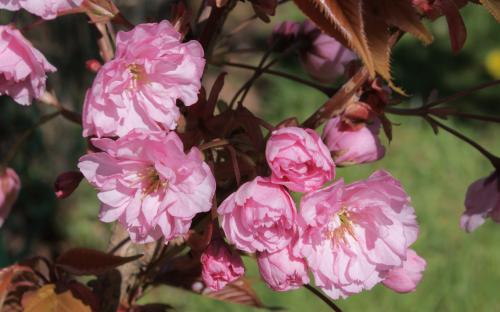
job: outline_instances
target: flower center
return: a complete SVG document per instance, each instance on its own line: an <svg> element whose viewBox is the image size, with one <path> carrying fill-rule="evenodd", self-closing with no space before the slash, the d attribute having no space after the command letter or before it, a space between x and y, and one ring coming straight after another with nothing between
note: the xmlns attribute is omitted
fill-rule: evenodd
<svg viewBox="0 0 500 312"><path fill-rule="evenodd" d="M332 224L333 226L328 228L325 234L326 238L331 240L335 243L339 243L341 241L346 244L348 244L347 237L349 235L356 240L356 237L354 231L353 224L350 218L349 212L345 208L341 208L343 209L337 214L333 216Z"/></svg>
<svg viewBox="0 0 500 312"><path fill-rule="evenodd" d="M143 183L142 191L144 195L148 195L152 193L158 192L160 189L164 189L168 188L169 184L168 181L163 179L159 174L153 167L149 167L144 173L141 173L141 176Z"/></svg>
<svg viewBox="0 0 500 312"><path fill-rule="evenodd" d="M146 77L146 73L144 67L141 65L133 63L128 65L127 68L132 76L132 83L133 87L136 87L139 82L145 82L147 78Z"/></svg>

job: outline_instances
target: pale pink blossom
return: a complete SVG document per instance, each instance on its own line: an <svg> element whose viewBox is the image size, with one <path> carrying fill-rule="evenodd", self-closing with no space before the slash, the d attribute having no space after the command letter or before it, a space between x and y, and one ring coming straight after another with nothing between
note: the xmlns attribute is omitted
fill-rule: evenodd
<svg viewBox="0 0 500 312"><path fill-rule="evenodd" d="M22 105L29 105L35 97L35 99L41 98L45 91L46 85L47 73L55 72L56 68L49 63L40 51L34 48L28 40L24 38L20 31L11 26L0 26L0 95L7 95L11 97L18 103Z"/></svg>
<svg viewBox="0 0 500 312"><path fill-rule="evenodd" d="M385 153L385 149L378 136L380 128L380 123L377 118L372 123L357 129L353 129L341 121L341 117L334 117L328 121L323 132L323 140L331 152L336 165L343 166L372 162L376 161L382 158Z"/></svg>
<svg viewBox="0 0 500 312"><path fill-rule="evenodd" d="M84 1L82 0L0 0L0 9L6 9L12 11L16 11L22 9L24 9L31 13L39 16L45 19L52 19L56 18L58 13L67 10L77 7Z"/></svg>
<svg viewBox="0 0 500 312"><path fill-rule="evenodd" d="M302 33L307 37L310 42L306 49L302 49L300 58L303 66L307 73L316 80L326 83L334 83L345 71L345 66L350 62L357 59L357 55L334 38L329 36L316 27L311 21L307 20L302 24Z"/></svg>
<svg viewBox="0 0 500 312"><path fill-rule="evenodd" d="M175 132L168 133L134 130L115 141L107 138L92 140L92 144L103 152L93 153L81 157L78 166L88 181L99 191L98 197L101 202L100 220L104 222L112 222L118 220L128 231L132 240L141 243L151 242L163 236L167 241L187 232L195 215L210 210L215 189L215 180L209 167L202 159L202 155L197 148L193 148L186 154L181 140Z"/></svg>
<svg viewBox="0 0 500 312"><path fill-rule="evenodd" d="M286 291L300 288L305 284L309 283L306 261L302 258L294 256L290 246L273 253L265 252L259 253L257 260L260 274L263 279L270 288L276 291Z"/></svg>
<svg viewBox="0 0 500 312"><path fill-rule="evenodd" d="M227 284L232 282L244 275L244 266L241 257L238 253L231 249L221 240L216 240L211 242L207 248L203 253L200 260L202 265L202 277L203 281L207 287L214 291L222 290Z"/></svg>
<svg viewBox="0 0 500 312"><path fill-rule="evenodd" d="M316 132L311 129L304 129L297 127L286 127L274 131L268 141L266 148L266 159L272 171L271 181L275 183L284 185L292 191L301 192L305 192L317 189L334 178L335 172L335 165L326 146Z"/></svg>
<svg viewBox="0 0 500 312"><path fill-rule="evenodd" d="M176 102L180 100L187 106L194 104L197 100L197 95L201 85L200 79L205 65L204 52L200 43L196 41L181 43L181 36L167 20L160 23L142 24L127 32L118 32L116 40L117 49L115 58L101 67L90 90L88 90L84 104L83 115L84 136L123 136L132 129L165 130L175 129L180 112Z"/></svg>
<svg viewBox="0 0 500 312"><path fill-rule="evenodd" d="M460 222L461 228L467 232L471 232L473 231L485 222L486 218L490 217L494 221L500 223L500 181L496 172L489 176L478 180L471 184L468 189L465 200L465 211L462 216Z"/></svg>
<svg viewBox="0 0 500 312"><path fill-rule="evenodd" d="M370 289L378 283L384 280L390 270L402 267L407 256L407 250L419 234L414 210L410 205L409 198L399 182L385 171L378 171L365 180L346 185L340 180L323 189L306 194L301 201L301 209L298 221L301 236L295 252L305 257L314 276L316 285L334 299L343 298Z"/></svg>
<svg viewBox="0 0 500 312"><path fill-rule="evenodd" d="M14 204L17 199L21 186L21 182L17 174L14 170L10 168L6 168L0 175L0 227L2 226L9 214Z"/></svg>
<svg viewBox="0 0 500 312"><path fill-rule="evenodd" d="M396 268L389 271L383 282L384 286L385 286L397 292L402 293L406 293L415 291L417 286L420 282L422 278L423 272L426 267L426 261L422 258L412 249L408 249L406 259L404 262L402 267Z"/></svg>
<svg viewBox="0 0 500 312"><path fill-rule="evenodd" d="M249 252L264 251L273 252L282 249L290 243L295 235L295 227L296 211L294 202L286 189L279 185L274 184L267 178L258 177L251 181L244 183L240 188L225 199L221 204L218 209L221 221L221 225L229 242L235 245L238 249Z"/></svg>

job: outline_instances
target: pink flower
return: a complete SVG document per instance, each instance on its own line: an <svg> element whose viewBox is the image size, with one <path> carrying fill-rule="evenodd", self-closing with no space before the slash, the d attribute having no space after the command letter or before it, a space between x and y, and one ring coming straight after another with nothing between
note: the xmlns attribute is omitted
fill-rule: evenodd
<svg viewBox="0 0 500 312"><path fill-rule="evenodd" d="M106 138L92 140L93 145L103 151L81 157L78 167L90 183L99 191L98 197L101 202L100 220L104 222L112 222L117 220L126 228L134 242L143 243L157 240L162 236L169 240L187 232L193 218L197 213L209 211L212 205L212 200L215 190L215 180L207 164L202 161L202 156L198 148L192 148L188 154L184 153L183 145L176 133L152 132L134 130L115 141Z"/></svg>
<svg viewBox="0 0 500 312"><path fill-rule="evenodd" d="M197 94L201 85L200 79L204 68L205 62L201 45L196 41L181 43L181 36L167 20L157 24L142 24L137 26L129 32L119 32L116 39L117 49L115 59L107 63L99 70L92 87L87 93L84 105L83 116L84 136L123 136L132 129L167 130L175 129L180 113L175 101L180 100L187 106L194 104L197 100Z"/></svg>
<svg viewBox="0 0 500 312"><path fill-rule="evenodd" d="M316 285L334 299L343 298L370 288L383 281L390 270L402 267L407 256L407 249L418 237L418 228L414 211L410 205L409 198L398 181L385 171L377 171L366 180L345 185L343 179L323 189L306 194L301 201L301 209L298 221L301 237L296 252L306 258L309 266L314 275Z"/></svg>
<svg viewBox="0 0 500 312"><path fill-rule="evenodd" d="M385 149L378 136L380 128L380 123L377 118L372 124L364 126L359 129L350 129L347 125L342 122L340 117L334 117L326 125L323 132L323 138L326 145L332 153L335 163L340 166L346 166L377 161L383 157L385 153Z"/></svg>
<svg viewBox="0 0 500 312"><path fill-rule="evenodd" d="M79 6L84 0L0 0L0 9L6 9L12 11L16 11L20 9L24 9L47 20L56 18L58 13L59 12L73 8Z"/></svg>
<svg viewBox="0 0 500 312"><path fill-rule="evenodd" d="M202 272L202 278L206 286L215 291L222 290L227 284L236 280L244 274L244 268L242 260L239 254L234 251L230 250L228 246L221 240L217 240L210 243L210 244L201 256Z"/></svg>
<svg viewBox="0 0 500 312"><path fill-rule="evenodd" d="M10 168L6 168L4 172L0 174L0 227L2 226L8 216L10 212L12 207L17 199L21 187L21 183L18 176L14 170Z"/></svg>
<svg viewBox="0 0 500 312"><path fill-rule="evenodd" d="M467 232L471 232L484 223L487 217L489 217L494 221L500 223L500 183L498 173L495 172L488 177L480 179L470 185L467 191L465 202L465 211L462 216L460 222L461 228Z"/></svg>
<svg viewBox="0 0 500 312"><path fill-rule="evenodd" d="M298 37L301 26L300 23L293 21L284 21L276 25L273 29L271 37L269 39L269 43L273 50L278 51L282 51L289 47L293 44L297 42Z"/></svg>
<svg viewBox="0 0 500 312"><path fill-rule="evenodd" d="M383 282L384 286L385 286L397 292L402 293L412 292L415 291L417 286L422 278L422 274L426 267L426 261L422 258L414 251L412 249L408 249L406 259L401 267L390 270L387 275Z"/></svg>
<svg viewBox="0 0 500 312"><path fill-rule="evenodd" d="M0 26L0 95L7 95L11 97L18 103L22 105L28 105L32 103L33 98L40 98L45 91L47 77L46 72L55 72L56 68L52 66L40 52L31 45L18 30L11 26Z"/></svg>
<svg viewBox="0 0 500 312"><path fill-rule="evenodd" d="M309 75L320 82L329 83L333 83L344 73L346 64L356 59L357 59L356 54L344 46L335 39L321 32L312 22L307 20L303 24L302 31L304 35L309 37L310 44L308 48L303 50L301 54L301 62L304 68Z"/></svg>
<svg viewBox="0 0 500 312"><path fill-rule="evenodd" d="M335 174L335 165L327 148L314 130L295 127L287 127L274 131L268 141L266 148L266 159L272 171L272 182L284 185L293 191L300 192L305 192L317 189L327 182L333 179Z"/></svg>
<svg viewBox="0 0 500 312"><path fill-rule="evenodd" d="M276 291L286 291L300 288L305 284L309 284L309 278L306 263L304 259L293 255L290 247L288 247L273 253L263 252L258 255L257 263L258 263L260 274L263 279L270 288Z"/></svg>
<svg viewBox="0 0 500 312"><path fill-rule="evenodd" d="M238 249L249 252L262 251L273 252L282 249L290 243L295 234L295 224L296 212L294 202L288 193L282 186L274 184L267 178L258 177L253 180L242 185L239 189L224 200L218 208L218 212L221 217L221 225L229 242L235 245Z"/></svg>

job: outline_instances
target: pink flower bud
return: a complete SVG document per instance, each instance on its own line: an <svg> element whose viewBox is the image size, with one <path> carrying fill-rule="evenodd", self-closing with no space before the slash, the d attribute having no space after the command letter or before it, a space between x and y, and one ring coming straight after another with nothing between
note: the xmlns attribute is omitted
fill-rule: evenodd
<svg viewBox="0 0 500 312"><path fill-rule="evenodd" d="M83 178L83 174L78 171L68 171L70 172L65 172L59 175L56 180L54 184L55 194L58 199L63 199L71 195L78 186Z"/></svg>
<svg viewBox="0 0 500 312"><path fill-rule="evenodd" d="M235 245L238 249L249 252L264 251L273 252L285 248L291 242L295 235L295 226L296 210L295 205L291 197L284 187L273 183L267 178L258 177L253 180L242 185L239 189L224 200L218 208L218 212L221 217L221 225L229 242Z"/></svg>
<svg viewBox="0 0 500 312"><path fill-rule="evenodd" d="M488 177L480 179L470 185L467 191L465 202L465 211L462 216L460 222L461 228L467 232L471 232L484 223L487 217L491 217L492 220L500 223L500 184L498 173L494 173Z"/></svg>
<svg viewBox="0 0 500 312"><path fill-rule="evenodd" d="M202 272L202 278L207 287L208 287L212 290L217 291L222 289L229 283L244 275L244 268L242 260L239 254L232 250L221 240L217 240L210 243L210 244L201 256Z"/></svg>
<svg viewBox="0 0 500 312"><path fill-rule="evenodd" d="M407 252L406 259L403 263L402 267L393 269L388 272L387 276L383 282L384 286L388 287L396 292L402 293L406 293L415 291L417 286L422 278L422 274L426 267L426 261L422 258L414 251L412 249L408 249Z"/></svg>
<svg viewBox="0 0 500 312"><path fill-rule="evenodd" d="M14 170L8 167L0 176L0 226L2 226L9 214L13 205L17 199L21 186L20 180L18 176Z"/></svg>
<svg viewBox="0 0 500 312"><path fill-rule="evenodd" d="M266 148L266 159L272 171L272 175L271 179L273 183L281 184L293 191L300 192L306 192L317 189L334 178L335 172L335 165L327 148L313 129L304 129L297 127L286 127L278 130L274 131L268 141Z"/></svg>
<svg viewBox="0 0 500 312"><path fill-rule="evenodd" d="M33 99L42 97L45 91L47 77L45 73L56 71L56 68L52 66L40 52L31 45L18 30L11 26L0 26L0 64L2 64L0 68L0 95L7 95L11 97L18 103L22 105L30 105Z"/></svg>
<svg viewBox="0 0 500 312"><path fill-rule="evenodd" d="M85 64L88 71L89 70L90 72L97 73L102 66L102 65L98 60L94 59L89 59L91 60L87 60Z"/></svg>
<svg viewBox="0 0 500 312"><path fill-rule="evenodd" d="M335 82L345 71L345 65L357 58L356 54L344 46L334 38L323 33L310 21L305 21L303 25L303 30L304 35L309 36L309 41L311 42L308 48L302 51L301 56L301 61L304 68L309 74L312 77L320 82L329 83Z"/></svg>
<svg viewBox="0 0 500 312"><path fill-rule="evenodd" d="M323 134L323 138L327 146L332 153L334 160L337 165L346 166L377 161L383 157L385 153L385 148L381 143L378 135L380 127L380 123L377 118L372 124L364 126L359 129L351 129L341 121L341 117L334 117L325 126Z"/></svg>
<svg viewBox="0 0 500 312"><path fill-rule="evenodd" d="M300 30L301 25L297 22L293 21L285 21L276 25L274 28L271 36L269 42L270 46L272 46L274 50L278 51L282 51L284 50L296 41Z"/></svg>
<svg viewBox="0 0 500 312"><path fill-rule="evenodd" d="M269 287L276 291L286 291L300 288L303 285L309 283L309 278L305 259L296 257L291 253L291 248L286 248L273 253L264 252L259 254L257 261L261 276Z"/></svg>

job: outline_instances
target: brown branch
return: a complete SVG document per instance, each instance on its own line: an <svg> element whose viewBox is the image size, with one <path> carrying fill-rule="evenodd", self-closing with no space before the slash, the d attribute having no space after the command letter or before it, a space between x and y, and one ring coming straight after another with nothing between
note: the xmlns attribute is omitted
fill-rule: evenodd
<svg viewBox="0 0 500 312"><path fill-rule="evenodd" d="M310 128L314 129L320 126L324 122L333 117L341 113L349 102L354 94L359 90L370 76L368 70L364 66L348 81L324 104L301 125L306 128Z"/></svg>
<svg viewBox="0 0 500 312"><path fill-rule="evenodd" d="M328 96L332 96L338 89L328 87L315 83L312 81L305 79L283 72L275 70L269 69L262 69L263 73L283 78L300 83L307 86L314 88L322 92ZM227 66L245 69L257 70L257 67L255 66L245 64L229 62L225 62L221 65Z"/></svg>
<svg viewBox="0 0 500 312"><path fill-rule="evenodd" d="M450 102L469 95L478 91L500 84L500 78L499 80L495 80L485 83L479 85L459 92L454 94L431 102L424 105L423 108L429 108L445 103Z"/></svg>

